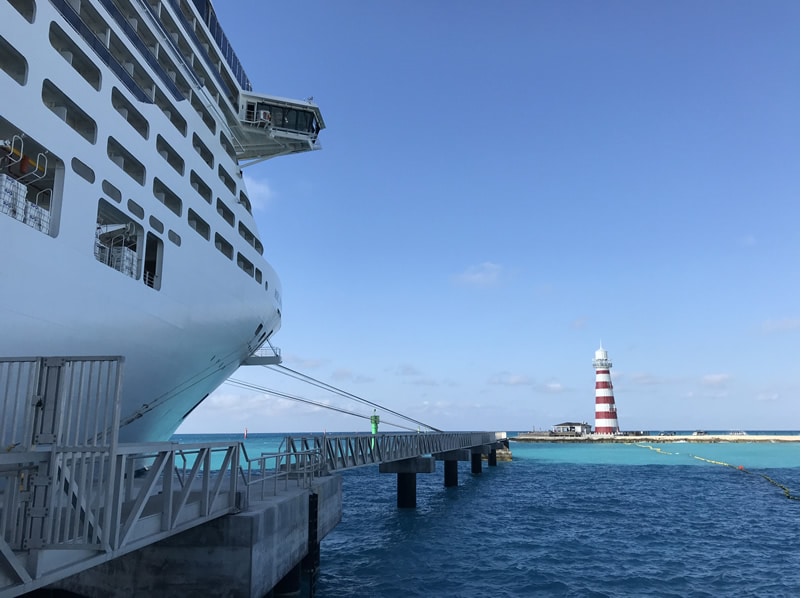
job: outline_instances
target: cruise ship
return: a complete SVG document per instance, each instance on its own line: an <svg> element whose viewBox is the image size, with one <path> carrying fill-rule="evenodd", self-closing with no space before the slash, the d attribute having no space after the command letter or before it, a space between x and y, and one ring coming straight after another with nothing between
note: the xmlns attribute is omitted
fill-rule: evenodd
<svg viewBox="0 0 801 598"><path fill-rule="evenodd" d="M119 440L125 442L166 441L193 409L274 336L281 324L281 284L265 257L270 241L259 236L242 174L243 167L269 158L320 149L318 135L325 125L319 109L311 100L296 100L254 92L209 0L0 0L0 357L61 356L123 356L124 364Z"/></svg>

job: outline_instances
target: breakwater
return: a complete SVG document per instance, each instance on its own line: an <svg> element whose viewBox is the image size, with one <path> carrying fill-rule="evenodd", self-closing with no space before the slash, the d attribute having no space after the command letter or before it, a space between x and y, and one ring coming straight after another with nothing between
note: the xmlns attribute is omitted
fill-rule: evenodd
<svg viewBox="0 0 801 598"><path fill-rule="evenodd" d="M510 441L525 442L594 443L640 443L644 442L653 443L716 443L720 442L741 443L763 443L794 442L798 443L801 439L800 435L778 434L715 434L683 435L664 434L660 435L588 435L576 436L550 435L546 433L522 433L517 436L510 437Z"/></svg>

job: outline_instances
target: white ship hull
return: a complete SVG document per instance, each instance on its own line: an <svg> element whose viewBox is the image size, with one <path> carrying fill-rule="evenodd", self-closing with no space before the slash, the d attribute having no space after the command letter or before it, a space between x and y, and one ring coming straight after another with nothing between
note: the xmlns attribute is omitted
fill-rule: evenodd
<svg viewBox="0 0 801 598"><path fill-rule="evenodd" d="M207 103L215 94L188 84L190 98L178 99L160 90L165 81L134 44L126 51L137 63L129 69L151 98L161 96L161 105L137 98L76 27L70 7L38 0L33 18L5 3L0 6L0 85L4 96L0 111L1 173L24 184L25 207L0 214L0 357L119 355L125 357L120 434L121 441L167 440L188 413L281 327L281 293L279 277L263 257L240 172L240 161L316 148L319 114L308 140L302 133L284 132L287 142L272 130L259 150L259 130L254 113L258 97L236 86L237 102L222 110ZM82 1L77 13L94 28L107 29L106 46L114 50L127 33L103 3ZM127 11L142 10L138 25L147 43L159 31L139 1L124 3ZM186 68L175 49L163 44L156 53L165 65ZM163 4L159 14L175 28L180 25L175 3ZM164 109L164 97L184 120L185 134ZM238 148L234 155L220 144L223 134ZM45 226L33 219L40 214L49 218ZM198 9L185 2L182 10L187 14ZM252 131L251 150L242 142ZM196 105L206 103L205 121ZM91 78L96 69L99 83L89 84ZM182 45L195 43L189 35ZM209 70L208 61L196 63Z"/></svg>

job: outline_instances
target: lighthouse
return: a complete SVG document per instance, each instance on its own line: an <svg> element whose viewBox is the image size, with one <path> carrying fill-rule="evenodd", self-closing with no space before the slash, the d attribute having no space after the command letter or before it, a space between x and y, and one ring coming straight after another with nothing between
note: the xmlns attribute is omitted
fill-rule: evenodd
<svg viewBox="0 0 801 598"><path fill-rule="evenodd" d="M611 379L610 370L612 363L608 358L608 352L601 346L595 352L593 363L596 373L595 396L595 434L617 434L619 430L618 421Z"/></svg>

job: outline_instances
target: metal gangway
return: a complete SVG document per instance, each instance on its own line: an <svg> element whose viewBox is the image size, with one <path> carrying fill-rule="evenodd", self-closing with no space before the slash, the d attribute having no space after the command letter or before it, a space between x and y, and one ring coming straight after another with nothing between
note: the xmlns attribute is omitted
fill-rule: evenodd
<svg viewBox="0 0 801 598"><path fill-rule="evenodd" d="M123 364L122 357L83 357L75 358L54 358L0 359L0 597L20 595L238 509L240 444L223 442L181 446L173 443L119 444L120 388Z"/></svg>
<svg viewBox="0 0 801 598"><path fill-rule="evenodd" d="M415 458L420 456L442 454L457 450L481 448L487 452L506 443L506 432L410 432L394 434L320 435L305 437L286 437L280 452L299 456L306 455L314 456L313 463L317 464L318 475L324 475L352 468L368 465L385 463Z"/></svg>
<svg viewBox="0 0 801 598"><path fill-rule="evenodd" d="M0 598L15 596L47 585L219 517L245 510L252 504L284 491L312 488L313 479L351 468L477 447L492 448L505 441L505 433L473 432L287 436L277 452L250 456L242 442L119 444L118 438L123 357L70 357L66 358L0 358Z"/></svg>

